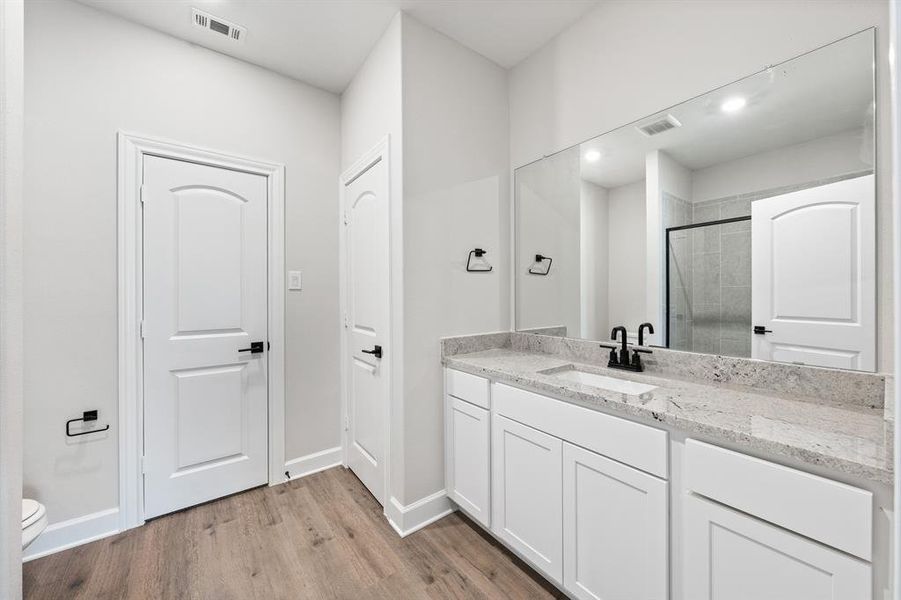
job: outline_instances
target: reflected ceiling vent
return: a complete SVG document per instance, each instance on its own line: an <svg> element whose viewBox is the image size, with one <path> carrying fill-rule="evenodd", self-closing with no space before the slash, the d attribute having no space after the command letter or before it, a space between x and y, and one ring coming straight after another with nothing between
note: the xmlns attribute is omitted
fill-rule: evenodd
<svg viewBox="0 0 901 600"><path fill-rule="evenodd" d="M243 43L246 36L246 29L240 26L192 7L193 26L197 27L217 36L222 36L234 42Z"/></svg>
<svg viewBox="0 0 901 600"><path fill-rule="evenodd" d="M668 113L665 117L636 127L641 133L648 137L654 136L676 128L681 127L681 123L676 118L669 114Z"/></svg>

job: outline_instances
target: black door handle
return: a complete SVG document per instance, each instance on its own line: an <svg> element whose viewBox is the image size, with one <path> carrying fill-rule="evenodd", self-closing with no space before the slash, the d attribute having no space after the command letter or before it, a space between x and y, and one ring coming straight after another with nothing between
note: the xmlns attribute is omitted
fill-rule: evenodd
<svg viewBox="0 0 901 600"><path fill-rule="evenodd" d="M363 353L370 354L378 358L382 358L382 347L379 345L374 345L374 348L371 350L362 350Z"/></svg>
<svg viewBox="0 0 901 600"><path fill-rule="evenodd" d="M753 333L759 335L763 335L767 333L771 333L772 331L773 330L766 329L765 326L755 325L753 328Z"/></svg>
<svg viewBox="0 0 901 600"><path fill-rule="evenodd" d="M264 342L260 341L258 342L252 342L250 347L248 348L239 349L238 352L249 352L252 354L262 353L264 350Z"/></svg>

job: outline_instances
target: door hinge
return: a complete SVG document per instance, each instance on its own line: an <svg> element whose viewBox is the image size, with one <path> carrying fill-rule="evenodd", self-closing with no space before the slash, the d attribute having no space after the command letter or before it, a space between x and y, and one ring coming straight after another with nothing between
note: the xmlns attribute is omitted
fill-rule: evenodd
<svg viewBox="0 0 901 600"><path fill-rule="evenodd" d="M141 320L139 326L140 337L143 339L145 338L145 333L144 320Z"/></svg>
<svg viewBox="0 0 901 600"><path fill-rule="evenodd" d="M146 475L147 471L147 463L146 456L142 456L141 459L141 473Z"/></svg>
<svg viewBox="0 0 901 600"><path fill-rule="evenodd" d="M349 419L346 415L344 419L344 429L345 431L349 431Z"/></svg>
<svg viewBox="0 0 901 600"><path fill-rule="evenodd" d="M140 191L139 196L141 204L143 205L145 201L145 196L146 188L147 186L142 184L140 188Z"/></svg>
<svg viewBox="0 0 901 600"><path fill-rule="evenodd" d="M343 221L344 225L348 225L349 223L349 217L347 212L345 211L344 210L343 217Z"/></svg>
<svg viewBox="0 0 901 600"><path fill-rule="evenodd" d="M344 328L348 328L349 326L349 320L348 315L345 311L343 320L344 326Z"/></svg>

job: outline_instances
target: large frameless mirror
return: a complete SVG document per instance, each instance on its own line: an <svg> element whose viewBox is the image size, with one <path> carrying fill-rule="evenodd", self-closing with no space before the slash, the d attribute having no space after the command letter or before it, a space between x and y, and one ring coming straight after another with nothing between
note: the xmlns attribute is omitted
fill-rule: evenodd
<svg viewBox="0 0 901 600"><path fill-rule="evenodd" d="M649 322L655 327L650 344L681 350L870 371L876 368L875 294L876 282L875 247L874 32L871 28L520 168L515 171L515 282L517 330L605 341L614 326L625 325L630 341L636 342L640 323Z"/></svg>

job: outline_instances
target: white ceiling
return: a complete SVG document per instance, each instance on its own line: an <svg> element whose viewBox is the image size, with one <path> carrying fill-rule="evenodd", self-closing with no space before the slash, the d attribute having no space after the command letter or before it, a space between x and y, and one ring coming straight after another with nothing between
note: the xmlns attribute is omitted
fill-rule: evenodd
<svg viewBox="0 0 901 600"><path fill-rule="evenodd" d="M506 68L515 65L539 48L597 4L597 0L129 0L77 0L82 3L202 46L215 50L336 93L342 92L396 13L401 10ZM192 6L248 29L245 44L236 44L193 27L191 23Z"/></svg>
<svg viewBox="0 0 901 600"><path fill-rule="evenodd" d="M581 171L583 179L610 188L638 181L645 177L645 156L652 150L662 149L683 166L693 170L846 131L863 128L872 123L873 91L873 33L871 29L840 41L666 110L588 141L581 145ZM635 128L669 114L674 116L683 126L648 138ZM746 108L731 114L721 111L722 102L733 97L741 97L747 100ZM595 162L588 162L584 155L590 150L600 151L602 157Z"/></svg>

